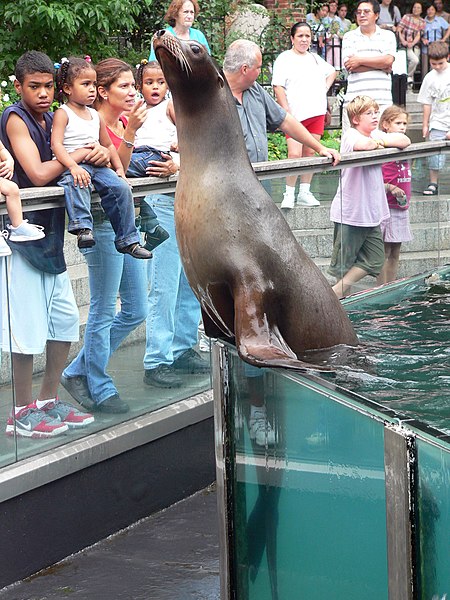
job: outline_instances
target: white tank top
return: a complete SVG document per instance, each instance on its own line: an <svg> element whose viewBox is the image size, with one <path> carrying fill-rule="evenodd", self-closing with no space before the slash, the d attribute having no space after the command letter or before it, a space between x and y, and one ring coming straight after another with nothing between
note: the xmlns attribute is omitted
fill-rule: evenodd
<svg viewBox="0 0 450 600"><path fill-rule="evenodd" d="M81 119L67 104L60 107L67 113L68 121L65 130L63 142L64 147L69 153L85 146L86 144L99 141L100 125L99 115L96 110L87 107L91 117L89 120Z"/></svg>
<svg viewBox="0 0 450 600"><path fill-rule="evenodd" d="M167 107L170 100L164 100L159 104L149 109L146 119L141 127L137 130L135 138L135 147L144 146L150 146L158 150L165 151L169 151L172 142L176 140L176 128L167 115Z"/></svg>

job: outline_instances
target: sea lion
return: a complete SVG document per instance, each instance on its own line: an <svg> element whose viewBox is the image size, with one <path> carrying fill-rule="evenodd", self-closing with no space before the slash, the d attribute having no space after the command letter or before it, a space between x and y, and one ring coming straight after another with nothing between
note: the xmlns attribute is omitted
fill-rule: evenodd
<svg viewBox="0 0 450 600"><path fill-rule="evenodd" d="M175 198L175 218L177 242L187 278L201 305L206 335L234 338L239 355L245 361L258 367L313 368L314 354L308 355L310 351L329 348L340 344L356 345L358 340L348 317L324 276L299 245L284 218L258 180L249 160L234 99L223 73L216 65L202 45L197 42L180 41L164 29L153 36L153 46L173 96L181 163Z"/></svg>

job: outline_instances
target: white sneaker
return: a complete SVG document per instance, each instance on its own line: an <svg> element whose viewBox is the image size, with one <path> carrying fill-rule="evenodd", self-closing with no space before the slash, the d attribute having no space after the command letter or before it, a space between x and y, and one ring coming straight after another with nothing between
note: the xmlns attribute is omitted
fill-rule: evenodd
<svg viewBox="0 0 450 600"><path fill-rule="evenodd" d="M281 208L284 209L290 209L294 208L295 202L295 198L294 194L289 194L288 192L284 192L283 199L281 204Z"/></svg>
<svg viewBox="0 0 450 600"><path fill-rule="evenodd" d="M199 338L198 348L200 352L204 352L205 353L210 352L210 340L204 334Z"/></svg>
<svg viewBox="0 0 450 600"><path fill-rule="evenodd" d="M304 190L298 192L297 201L299 205L304 206L310 207L315 206L320 206L320 203L314 196L310 191L302 191Z"/></svg>
<svg viewBox="0 0 450 600"><path fill-rule="evenodd" d="M6 238L8 237L8 233L5 231L0 231L0 257L7 256L11 255L11 250L9 246L6 242Z"/></svg>
<svg viewBox="0 0 450 600"><path fill-rule="evenodd" d="M7 225L10 232L9 239L13 242L20 242L31 241L41 239L45 237L45 234L42 226L30 224L28 220L24 220L19 226L14 228L12 225Z"/></svg>
<svg viewBox="0 0 450 600"><path fill-rule="evenodd" d="M249 431L250 437L257 445L262 447L275 445L275 432L271 424L267 419L265 410L260 410L255 412L254 410L253 417L249 419Z"/></svg>

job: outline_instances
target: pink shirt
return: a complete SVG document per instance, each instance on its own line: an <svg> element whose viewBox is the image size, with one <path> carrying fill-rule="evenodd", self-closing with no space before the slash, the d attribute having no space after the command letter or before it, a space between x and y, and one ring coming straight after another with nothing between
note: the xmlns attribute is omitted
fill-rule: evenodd
<svg viewBox="0 0 450 600"><path fill-rule="evenodd" d="M390 217L384 185L381 165L369 165L358 167L353 167L342 169L341 176L336 194L332 202L330 213L330 218L333 222L362 227L374 227ZM353 152L357 138L365 137L354 128L350 128L344 134L341 141L340 153ZM381 137L378 131L376 137Z"/></svg>
<svg viewBox="0 0 450 600"><path fill-rule="evenodd" d="M409 208L411 193L411 169L409 163L406 161L393 161L382 165L383 178L385 183L394 185L405 192L407 201L404 205L399 205L398 201L390 192L387 195L388 204L390 208L395 209L405 210Z"/></svg>
<svg viewBox="0 0 450 600"><path fill-rule="evenodd" d="M114 133L108 126L107 129L110 139L117 150L120 145L120 144L123 140L123 138ZM119 116L119 122L120 120L123 124L124 128L126 128L128 121L127 117L123 116Z"/></svg>

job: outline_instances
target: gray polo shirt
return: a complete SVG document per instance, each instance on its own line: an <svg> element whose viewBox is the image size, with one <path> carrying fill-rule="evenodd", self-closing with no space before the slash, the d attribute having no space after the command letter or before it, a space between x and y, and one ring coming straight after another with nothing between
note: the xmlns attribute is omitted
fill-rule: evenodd
<svg viewBox="0 0 450 600"><path fill-rule="evenodd" d="M268 153L267 130L274 131L279 127L286 117L286 111L280 106L275 101L256 81L248 90L244 91L242 104L236 99L236 105L241 123L247 150L251 162L260 162L268 160Z"/></svg>

